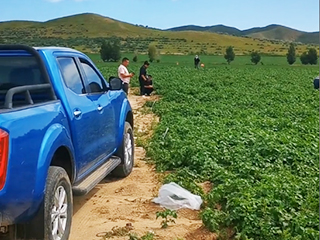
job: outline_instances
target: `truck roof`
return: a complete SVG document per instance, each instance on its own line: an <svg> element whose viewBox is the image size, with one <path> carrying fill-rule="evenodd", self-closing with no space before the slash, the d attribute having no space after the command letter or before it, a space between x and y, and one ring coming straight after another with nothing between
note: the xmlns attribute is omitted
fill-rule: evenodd
<svg viewBox="0 0 320 240"><path fill-rule="evenodd" d="M55 51L70 52L81 53L80 51L70 48L64 47L51 46L47 47L34 47L34 49L44 51Z"/></svg>
<svg viewBox="0 0 320 240"><path fill-rule="evenodd" d="M32 47L24 45L15 44L11 45L1 45L0 43L0 50L4 50L5 52L16 51L26 51L30 53L31 49L36 50L34 51L50 52L50 53L59 51L60 52L65 52L82 54L86 55L85 54L77 50L70 48L66 47L48 46L36 47Z"/></svg>

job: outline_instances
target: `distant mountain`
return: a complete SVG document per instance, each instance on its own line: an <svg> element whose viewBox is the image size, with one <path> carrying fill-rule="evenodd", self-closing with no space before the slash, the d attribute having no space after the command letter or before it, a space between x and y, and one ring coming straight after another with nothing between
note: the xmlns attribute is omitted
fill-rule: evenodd
<svg viewBox="0 0 320 240"><path fill-rule="evenodd" d="M256 40L247 36L272 38L272 35L278 34L281 38L296 39L306 42L316 42L312 39L318 39L318 33L306 33L300 34L299 31L293 30L291 35L287 33L282 35L277 33L278 31L282 32L288 28L271 26L264 28L256 28L248 30L245 35L238 29L222 25L218 25L209 27L187 26L174 30L170 31L150 28L145 26L123 22L118 20L91 13L84 13L50 20L45 22L17 21L0 22L0 43L13 44L27 44L33 46L60 46L75 47L80 50L88 52L98 52L103 40L110 39L115 37L121 40L122 50L126 52L147 52L149 44L155 44L158 50L162 53L173 54L171 53L188 54L206 54L223 55L227 46L233 46L237 55L248 55L254 50L259 50L261 53L273 55L286 55L288 45L278 41L260 40ZM307 50L307 45L301 45L297 50L300 54Z"/></svg>
<svg viewBox="0 0 320 240"><path fill-rule="evenodd" d="M309 33L301 34L296 40L297 42L301 42L307 44L317 44L318 46L319 42L319 32L311 32L313 33Z"/></svg>
<svg viewBox="0 0 320 240"><path fill-rule="evenodd" d="M167 31L203 31L219 33L227 33L227 34L239 36L242 35L242 31L236 28L222 25L207 26L203 27L194 25L188 25L184 26L167 29Z"/></svg>
<svg viewBox="0 0 320 240"><path fill-rule="evenodd" d="M222 33L237 36L246 36L255 38L273 40L277 40L299 42L307 44L319 44L319 32L312 32L310 33L275 24L264 27L257 27L245 30L240 30L236 28L222 25L218 25L202 27L201 26L191 25L184 26L167 29L167 31L204 31L209 32Z"/></svg>

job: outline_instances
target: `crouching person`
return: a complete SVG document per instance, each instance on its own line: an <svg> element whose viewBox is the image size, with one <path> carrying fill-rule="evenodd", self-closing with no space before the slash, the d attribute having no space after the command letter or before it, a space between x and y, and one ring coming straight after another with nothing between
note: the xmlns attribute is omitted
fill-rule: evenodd
<svg viewBox="0 0 320 240"><path fill-rule="evenodd" d="M147 76L147 81L145 81L144 90L145 95L150 96L154 89L153 86L152 76L150 75Z"/></svg>

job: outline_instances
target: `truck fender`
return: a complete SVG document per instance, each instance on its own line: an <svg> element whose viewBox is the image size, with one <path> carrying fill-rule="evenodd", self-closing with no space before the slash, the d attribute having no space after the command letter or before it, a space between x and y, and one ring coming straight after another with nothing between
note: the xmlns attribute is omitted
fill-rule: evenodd
<svg viewBox="0 0 320 240"><path fill-rule="evenodd" d="M125 99L121 107L119 122L119 128L118 135L116 139L117 139L117 145L118 147L122 144L123 136L124 129L125 123L127 116L128 113L131 112L131 107L129 103L128 99Z"/></svg>
<svg viewBox="0 0 320 240"><path fill-rule="evenodd" d="M48 170L50 166L51 161L53 158L54 154L59 147L64 146L68 149L71 155L71 158L73 162L74 156L74 151L72 143L71 138L66 128L60 124L54 124L49 127L44 136L40 149L37 167L37 172L34 193L34 198L36 202L30 210L37 211L36 209L43 200ZM72 162L73 172L75 171L75 164ZM71 183L73 180L71 178Z"/></svg>

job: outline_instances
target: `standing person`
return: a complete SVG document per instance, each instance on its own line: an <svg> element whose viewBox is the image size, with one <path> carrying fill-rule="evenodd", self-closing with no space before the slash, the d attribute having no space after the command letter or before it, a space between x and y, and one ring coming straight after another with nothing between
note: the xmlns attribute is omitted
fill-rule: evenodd
<svg viewBox="0 0 320 240"><path fill-rule="evenodd" d="M194 59L194 62L195 68L199 69L200 59L198 55L196 55Z"/></svg>
<svg viewBox="0 0 320 240"><path fill-rule="evenodd" d="M143 96L145 95L145 86L148 79L147 78L147 69L149 66L150 65L148 61L145 61L143 65L140 69L139 77L140 89L140 95Z"/></svg>
<svg viewBox="0 0 320 240"><path fill-rule="evenodd" d="M129 73L128 69L127 71L127 67L129 64L129 59L125 57L125 58L122 59L122 63L118 68L118 76L122 81L124 93L128 94L130 80L134 75L134 73Z"/></svg>

